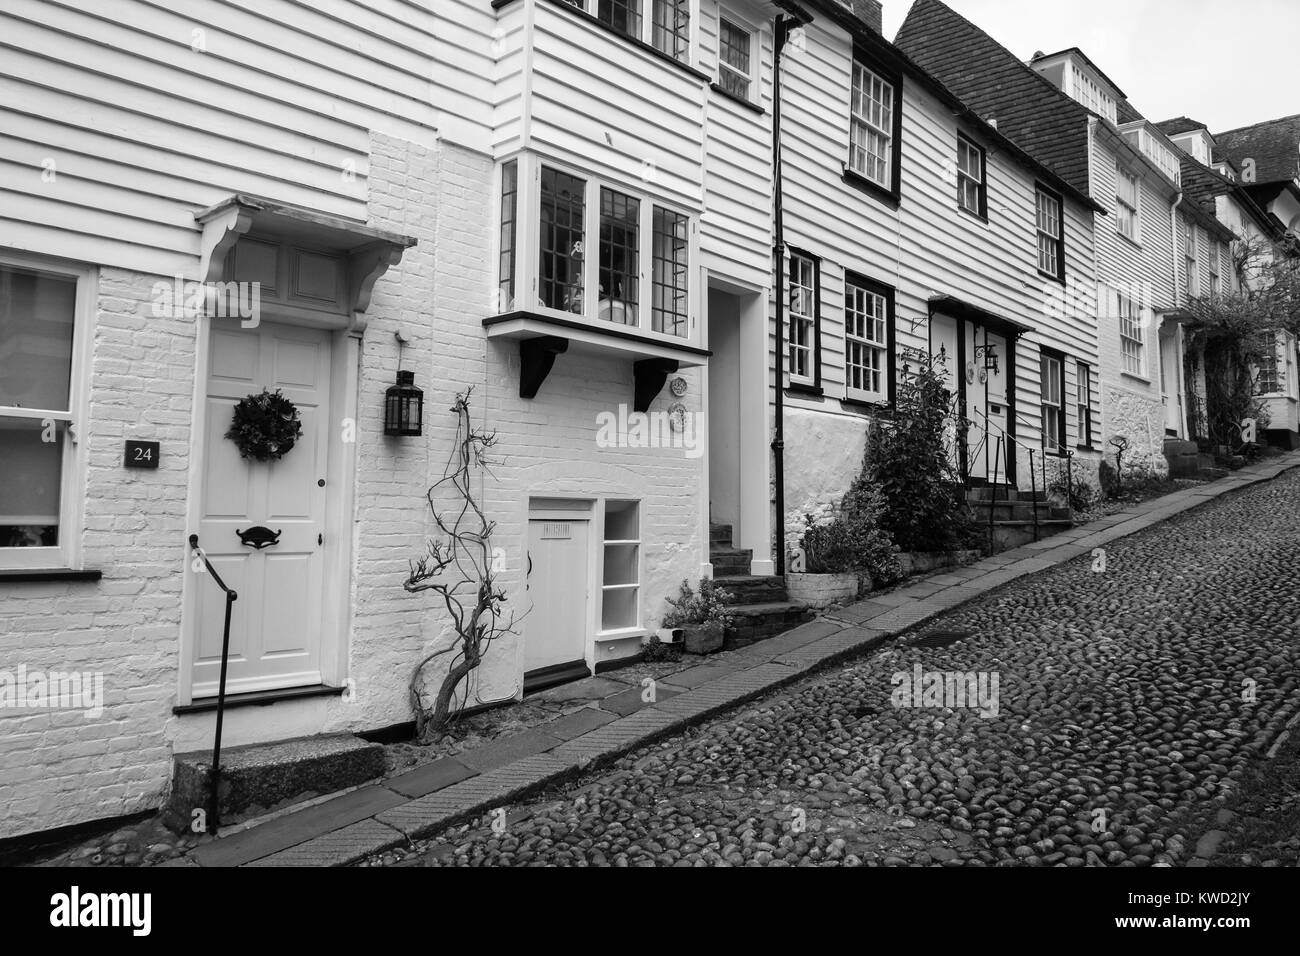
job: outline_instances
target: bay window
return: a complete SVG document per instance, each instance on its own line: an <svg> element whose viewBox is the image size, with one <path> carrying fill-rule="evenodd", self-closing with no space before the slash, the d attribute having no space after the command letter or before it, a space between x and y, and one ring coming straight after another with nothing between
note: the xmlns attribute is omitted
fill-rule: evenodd
<svg viewBox="0 0 1300 956"><path fill-rule="evenodd" d="M616 327L631 333L681 341L696 339L696 291L691 276L697 257L696 217L646 194L569 170L526 153L502 165L498 263L498 314L521 312L582 321L596 327Z"/></svg>
<svg viewBox="0 0 1300 956"><path fill-rule="evenodd" d="M0 568L68 568L75 559L80 503L76 441L74 430L75 412L82 400L80 351L85 339L84 318L90 314L92 272L0 257Z"/></svg>

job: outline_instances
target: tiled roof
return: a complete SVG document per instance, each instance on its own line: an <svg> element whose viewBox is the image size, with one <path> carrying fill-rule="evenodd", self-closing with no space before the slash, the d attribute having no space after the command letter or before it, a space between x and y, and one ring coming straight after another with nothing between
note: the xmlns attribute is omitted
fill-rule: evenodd
<svg viewBox="0 0 1300 956"><path fill-rule="evenodd" d="M1181 173L1182 185L1188 201L1212 217L1216 216L1216 197L1223 195L1231 195L1255 221L1264 232L1277 238L1278 220L1259 206L1249 194L1237 184L1184 154L1181 158Z"/></svg>
<svg viewBox="0 0 1300 956"><path fill-rule="evenodd" d="M1184 116L1159 122L1155 124L1166 136L1175 136L1198 130L1207 130L1206 125Z"/></svg>
<svg viewBox="0 0 1300 956"><path fill-rule="evenodd" d="M939 0L915 0L894 42L906 55L948 87L978 115L997 120L997 129L1083 194L1088 194L1088 120L1092 113L1056 88L1050 81L1035 72L999 43Z"/></svg>
<svg viewBox="0 0 1300 956"><path fill-rule="evenodd" d="M1220 154L1232 160L1238 168L1245 168L1245 159L1255 160L1256 181L1262 183L1292 180L1300 174L1300 114L1298 114L1215 135L1217 158Z"/></svg>

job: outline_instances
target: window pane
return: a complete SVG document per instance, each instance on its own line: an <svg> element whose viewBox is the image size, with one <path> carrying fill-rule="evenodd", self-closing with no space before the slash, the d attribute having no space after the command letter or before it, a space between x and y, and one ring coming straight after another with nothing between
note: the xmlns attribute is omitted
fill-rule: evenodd
<svg viewBox="0 0 1300 956"><path fill-rule="evenodd" d="M722 62L746 77L750 74L750 33L722 17L720 21L720 54Z"/></svg>
<svg viewBox="0 0 1300 956"><path fill-rule="evenodd" d="M499 292L497 312L511 311L515 304L515 262L518 184L517 179L517 161L512 160L502 168L502 187L499 268Z"/></svg>
<svg viewBox="0 0 1300 956"><path fill-rule="evenodd" d="M656 331L684 337L688 334L688 257L689 249L688 218L684 215L655 206L653 223L652 300L652 328Z"/></svg>
<svg viewBox="0 0 1300 956"><path fill-rule="evenodd" d="M599 318L627 325L638 325L639 231L639 200L603 187L601 194L599 293L600 301Z"/></svg>
<svg viewBox="0 0 1300 956"><path fill-rule="evenodd" d="M73 330L76 296L76 279L0 265L0 406L4 406L69 411Z"/></svg>
<svg viewBox="0 0 1300 956"><path fill-rule="evenodd" d="M569 312L582 313L585 197L585 180L543 166L541 177L539 295L543 306Z"/></svg>
<svg viewBox="0 0 1300 956"><path fill-rule="evenodd" d="M679 60L688 60L689 42L690 7L689 0L654 0L653 13L653 28L651 42L655 48Z"/></svg>
<svg viewBox="0 0 1300 956"><path fill-rule="evenodd" d="M58 544L58 517L60 508L63 447L63 432L60 424L46 424L34 419L0 418L0 548L54 546Z"/></svg>
<svg viewBox="0 0 1300 956"><path fill-rule="evenodd" d="M620 33L639 39L641 34L640 0L598 0L597 9L597 18Z"/></svg>

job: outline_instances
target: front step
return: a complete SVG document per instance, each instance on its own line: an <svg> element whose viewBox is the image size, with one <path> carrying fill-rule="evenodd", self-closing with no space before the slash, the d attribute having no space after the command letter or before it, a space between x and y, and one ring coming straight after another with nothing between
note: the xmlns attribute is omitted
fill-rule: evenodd
<svg viewBox="0 0 1300 956"><path fill-rule="evenodd" d="M995 500L999 503L1008 501L1013 502L1028 502L1033 501L1044 502L1048 499L1044 490L1028 491L1001 485L995 486L976 486L967 491L967 502L973 506L978 506Z"/></svg>
<svg viewBox="0 0 1300 956"><path fill-rule="evenodd" d="M731 594L732 598L726 604L737 606L757 604L783 603L789 600L788 594L783 577L776 576L760 576L745 575L714 577L714 585Z"/></svg>
<svg viewBox="0 0 1300 956"><path fill-rule="evenodd" d="M285 805L366 783L382 776L385 769L384 746L349 734L334 734L223 749L218 810L222 826L257 816ZM164 816L165 825L179 833L190 830L195 809L207 813L210 805L211 750L175 754L171 794Z"/></svg>
<svg viewBox="0 0 1300 956"><path fill-rule="evenodd" d="M1074 527L1074 521L1067 519L1039 519L1036 529L1033 521L1010 520L1000 521L995 520L992 526L993 543L995 551L1010 550L1046 538ZM980 527L988 528L987 520Z"/></svg>
<svg viewBox="0 0 1300 956"><path fill-rule="evenodd" d="M815 613L804 602L785 602L732 606L727 613L732 617L732 625L724 631L724 650L744 647L766 638L771 637L814 619Z"/></svg>
<svg viewBox="0 0 1300 956"><path fill-rule="evenodd" d="M1171 478L1180 478L1195 477L1200 466L1199 459L1200 455L1198 446L1195 442L1169 439L1163 443L1163 454L1167 461Z"/></svg>
<svg viewBox="0 0 1300 956"><path fill-rule="evenodd" d="M752 549L745 549L723 548L713 547L710 552L710 561L713 566L714 574L722 576L748 576L750 571L753 553Z"/></svg>
<svg viewBox="0 0 1300 956"><path fill-rule="evenodd" d="M724 549L728 549L732 548L734 543L733 534L733 526L725 524L717 524L710 522L710 548L716 547Z"/></svg>
<svg viewBox="0 0 1300 956"><path fill-rule="evenodd" d="M1044 520L1069 520L1072 516L1069 507L1054 507L1043 501L1004 501L1000 500L996 502L986 501L975 502L971 506L978 522L986 525L991 510L995 521L1021 521L1032 522L1036 511L1041 524Z"/></svg>

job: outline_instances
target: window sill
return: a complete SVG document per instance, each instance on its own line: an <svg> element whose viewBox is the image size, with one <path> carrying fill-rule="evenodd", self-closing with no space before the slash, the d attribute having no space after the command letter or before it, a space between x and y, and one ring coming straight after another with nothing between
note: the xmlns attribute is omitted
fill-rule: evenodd
<svg viewBox="0 0 1300 956"><path fill-rule="evenodd" d="M887 401L872 401L845 396L840 399L842 404L852 410L868 412L874 414L880 414L889 412L891 407Z"/></svg>
<svg viewBox="0 0 1300 956"><path fill-rule="evenodd" d="M679 60L639 38L630 36L601 21L598 17L587 11L574 6L566 0L547 0L552 6L557 7L607 33L705 83L711 83L712 79L709 75L689 64ZM499 0L493 4L494 9L500 9L515 0Z"/></svg>
<svg viewBox="0 0 1300 956"><path fill-rule="evenodd" d="M1098 450L1089 444L1080 444L1076 446L1076 451L1092 453Z"/></svg>
<svg viewBox="0 0 1300 956"><path fill-rule="evenodd" d="M1151 379L1138 374L1126 371L1121 371L1120 374L1122 378L1137 382L1149 387L1153 384Z"/></svg>
<svg viewBox="0 0 1300 956"><path fill-rule="evenodd" d="M863 193L877 199L894 210L898 209L901 204L901 199L898 192L884 187L845 165L842 169L842 179L846 184Z"/></svg>
<svg viewBox="0 0 1300 956"><path fill-rule="evenodd" d="M1053 274L1039 268L1037 271L1040 276L1044 277L1064 286L1067 284L1065 276L1062 274Z"/></svg>
<svg viewBox="0 0 1300 956"><path fill-rule="evenodd" d="M1127 243L1133 246L1139 251L1143 249L1140 239L1136 239L1128 236L1121 232L1116 231L1116 235Z"/></svg>
<svg viewBox="0 0 1300 956"><path fill-rule="evenodd" d="M224 705L225 709L247 706L264 706L287 700L325 696L341 696L347 690L346 686L336 687L319 685L309 687L289 688L229 695L225 696ZM201 699L185 705L177 705L172 708L173 715L181 715L213 711L218 708L218 699L214 697Z"/></svg>
<svg viewBox="0 0 1300 956"><path fill-rule="evenodd" d="M970 210L960 204L956 207L958 212L964 216L975 220L986 226L990 225L987 214L983 214Z"/></svg>
<svg viewBox="0 0 1300 956"><path fill-rule="evenodd" d="M766 111L762 106L744 97L742 97L728 90L716 82L711 82L710 87L712 91L758 115L763 115Z"/></svg>
<svg viewBox="0 0 1300 956"><path fill-rule="evenodd" d="M98 570L50 569L37 569L16 568L12 569L0 569L0 584L11 583L43 582L54 581L99 581L102 577L102 571Z"/></svg>
<svg viewBox="0 0 1300 956"><path fill-rule="evenodd" d="M822 387L814 384L792 381L786 387L787 394L797 394L818 397L824 396L824 391Z"/></svg>

